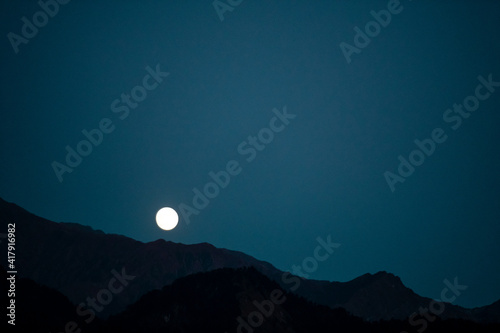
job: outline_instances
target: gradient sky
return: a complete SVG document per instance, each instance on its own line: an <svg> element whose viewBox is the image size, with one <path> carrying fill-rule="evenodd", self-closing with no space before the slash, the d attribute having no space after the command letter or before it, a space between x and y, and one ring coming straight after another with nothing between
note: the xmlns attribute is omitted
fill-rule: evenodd
<svg viewBox="0 0 500 333"><path fill-rule="evenodd" d="M444 279L457 279L469 287L455 302L466 307L482 306L500 299L500 194L499 159L500 87L494 92L454 131L443 119L444 112L475 92L480 75L500 82L500 1L401 1L400 10L370 43L347 62L339 46L343 42L354 45L355 27L363 29L373 18L369 12L387 9L388 1L243 1L225 14L222 22L210 1L107 1L103 3L73 0L59 8L59 12L15 53L7 34L21 34L23 15L30 20L40 8L36 1L3 1L0 6L1 53L0 100L0 196L40 216L55 221L80 223L110 233L122 234L146 242L160 238L190 244L203 242L244 252L286 271L314 253L316 238L329 236L342 246L310 276L316 279L347 281L365 273L383 270L399 275L404 283L422 296L439 298ZM208 173L223 170L231 159L239 162L242 169L207 207L168 233L159 229L154 220L158 208L192 203L194 187L200 189L210 180ZM55 161L64 163L67 145L74 147L84 138L82 131L97 128L102 118L110 118L115 129L59 183L51 164ZM406 158L416 147L414 140L428 139L435 128L442 128L448 138L392 192L383 176L386 171L397 173L399 154ZM110 109L113 101L142 83L148 67L171 73L124 119ZM237 146L269 125L274 109L283 110L296 116L250 163Z"/></svg>

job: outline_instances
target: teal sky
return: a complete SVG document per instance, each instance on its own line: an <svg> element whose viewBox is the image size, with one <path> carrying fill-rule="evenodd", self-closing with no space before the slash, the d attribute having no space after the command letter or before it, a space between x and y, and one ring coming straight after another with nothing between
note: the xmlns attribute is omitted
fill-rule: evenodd
<svg viewBox="0 0 500 333"><path fill-rule="evenodd" d="M72 1L59 7L34 36L14 47L9 40L9 32L22 37L23 17L30 21L41 8L36 1L3 1L0 5L1 56L0 97L0 197L49 220L81 223L106 232L121 234L143 241L162 239L190 244L208 242L216 246L242 251L286 271L314 253L316 238L329 236L342 246L310 276L316 279L346 281L368 272L388 271L401 277L404 284L423 296L438 298L446 280L455 278L469 287L455 302L466 307L482 306L500 299L500 193L499 160L500 87L479 88L481 99L476 110L461 117L460 127L453 129L458 114L452 106L475 94L481 77L500 83L500 3L496 1L401 1L388 23L370 38L370 43L351 55L349 64L340 47L341 42L355 46L355 26L365 32L365 25L375 18L369 13L388 9L388 1L243 1L220 18L211 1ZM153 218L160 207L193 206L193 188L201 189L211 180L209 173L226 169L228 161L236 161L242 170L187 223L184 217L172 232L160 231ZM429 139L437 127L448 137L392 191L383 173L398 174L399 155L407 159L417 147L414 141ZM65 165L66 145L76 150L79 142L86 139L82 131L98 128L102 119L108 131L74 169L59 180L53 168L54 161ZM263 131L284 107L292 117L281 131ZM240 151L252 147L249 137L259 135L269 141L263 149L256 143L254 160L247 161L251 154ZM127 105L121 94L133 94L145 99ZM150 76L157 68L168 75Z"/></svg>

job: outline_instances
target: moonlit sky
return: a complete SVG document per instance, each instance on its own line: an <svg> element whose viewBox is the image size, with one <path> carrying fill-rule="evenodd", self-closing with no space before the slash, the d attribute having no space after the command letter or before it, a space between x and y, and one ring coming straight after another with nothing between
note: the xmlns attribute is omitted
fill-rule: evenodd
<svg viewBox="0 0 500 333"><path fill-rule="evenodd" d="M425 297L439 298L445 277L469 286L455 302L466 307L483 306L500 299L500 179L498 171L500 163L500 87L455 131L443 119L444 111L474 93L480 75L500 82L500 1L401 1L402 11L348 63L338 45L342 42L353 44L355 26L363 27L373 19L369 12L387 8L387 1L244 1L220 20L211 1L107 1L103 3L75 0L68 3L15 54L6 34L21 33L23 15L31 19L40 8L35 1L3 1L0 6L1 47L0 106L0 197L53 221L75 222L146 242L161 239L190 244L203 242L244 252L286 271L313 253L318 236L343 244L310 277L344 282L363 274L384 270L398 275L406 285ZM207 173L223 170L231 159L239 162L242 170L198 215L192 215L188 225L182 217L173 231L161 231L154 220L158 209L167 205L178 210L180 203L192 206L193 188L201 189L210 179ZM74 148L84 137L81 131L96 128L103 117L111 119L115 127L81 164L59 182L51 165L54 160L64 164L66 144ZM399 154L407 157L416 147L413 141L427 139L438 126L449 137L392 193L383 175L385 171L397 172ZM170 74L123 120L109 109L112 102L141 83L149 67L157 66ZM274 109L283 110L297 116L250 162L236 150L239 144L269 125Z"/></svg>

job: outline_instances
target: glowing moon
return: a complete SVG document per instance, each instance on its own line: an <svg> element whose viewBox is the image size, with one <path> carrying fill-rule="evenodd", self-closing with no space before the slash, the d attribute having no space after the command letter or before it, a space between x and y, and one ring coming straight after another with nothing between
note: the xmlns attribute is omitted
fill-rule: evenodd
<svg viewBox="0 0 500 333"><path fill-rule="evenodd" d="M175 228L177 226L179 218L177 212L173 209L169 207L164 207L159 210L156 215L156 221L159 227L164 230L171 230Z"/></svg>

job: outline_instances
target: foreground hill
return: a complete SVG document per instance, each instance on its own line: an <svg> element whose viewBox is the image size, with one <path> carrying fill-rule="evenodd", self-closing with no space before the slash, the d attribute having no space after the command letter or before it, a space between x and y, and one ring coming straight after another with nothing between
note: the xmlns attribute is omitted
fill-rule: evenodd
<svg viewBox="0 0 500 333"><path fill-rule="evenodd" d="M399 320L368 322L349 314L343 309L332 309L326 306L313 303L297 295L283 291L280 286L253 268L242 268L238 269L224 268L208 272L198 273L181 278L159 290L150 291L124 311L105 320L89 315L87 311L80 313L76 311L77 307L58 291L38 284L31 280L22 278L18 280L17 309L16 326L9 326L7 332L26 333L45 332L81 332L94 333L117 332L128 333L159 332L193 333L197 332L232 333L246 333L261 332L265 333L308 332L369 332L376 333L399 332L415 332L423 326L411 325L408 320ZM500 330L500 324L482 324L464 320L435 318L432 322L428 322L425 328L426 332L454 332L495 333ZM7 287L5 270L0 269L1 285Z"/></svg>

